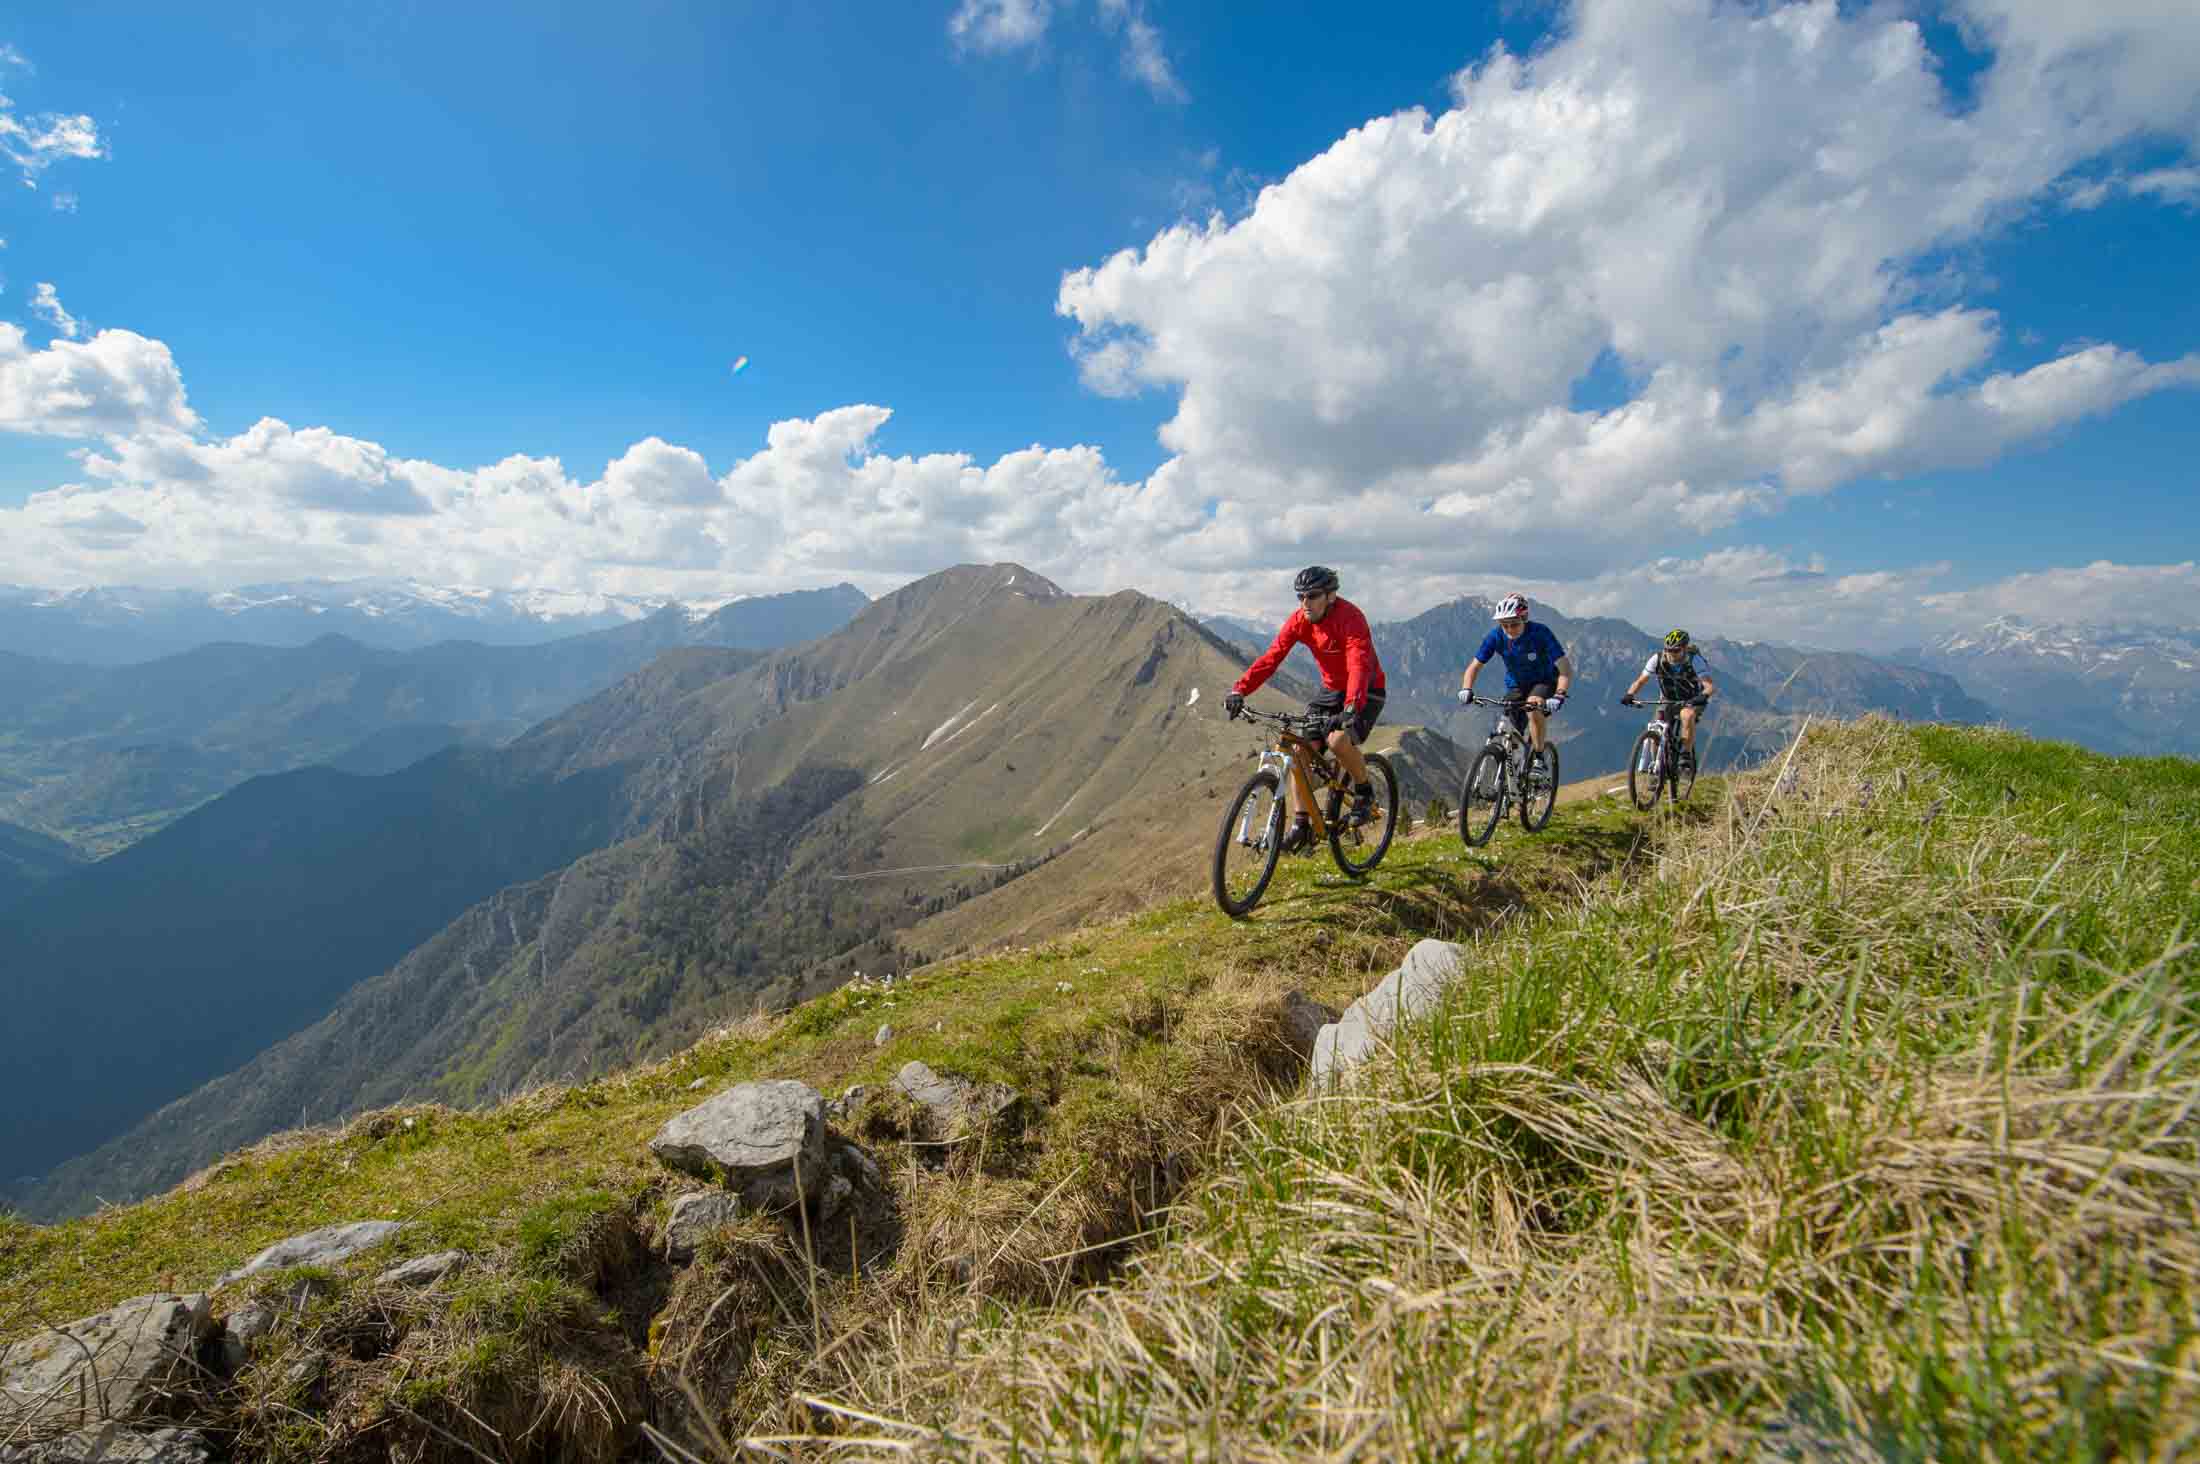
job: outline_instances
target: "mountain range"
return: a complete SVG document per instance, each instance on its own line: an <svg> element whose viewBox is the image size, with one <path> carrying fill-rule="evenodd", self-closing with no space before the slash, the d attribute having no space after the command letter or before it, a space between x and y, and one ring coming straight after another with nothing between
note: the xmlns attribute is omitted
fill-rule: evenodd
<svg viewBox="0 0 2200 1464"><path fill-rule="evenodd" d="M384 648L411 649L454 638L496 645L525 644L629 624L670 609L697 621L735 600L680 604L668 598L554 590L498 590L433 586L414 581L365 579L345 582L311 581L257 585L219 592L115 586L56 590L0 585L0 648L102 666L144 661L222 641L298 646L333 633Z"/></svg>
<svg viewBox="0 0 2200 1464"><path fill-rule="evenodd" d="M2005 719L2037 735L2070 740L2110 753L2200 756L2200 629L2045 624L2001 616L1974 630L1945 635L1896 656L1958 677L1996 707Z"/></svg>
<svg viewBox="0 0 2200 1464"><path fill-rule="evenodd" d="M1803 714L1849 716L1875 710L1914 720L1999 721L1996 709L1971 696L1951 674L1845 652L1814 651L1713 637L1702 642L1719 697L1698 738L1699 757L1707 770L1745 765L1780 745ZM1570 617L1540 606L1534 617L1551 628L1566 649L1576 671L1567 704L1549 723L1566 776L1585 776L1621 768L1648 714L1617 706L1619 697L1659 646L1659 640L1625 621L1604 617ZM1385 722L1424 724L1464 746L1479 745L1494 717L1487 709L1458 706L1460 676L1492 627L1493 599L1465 595L1407 620L1377 623L1372 628L1389 687ZM1236 617L1208 617L1205 623L1249 658L1274 634ZM1485 694L1502 694L1503 666L1493 658L1475 688ZM1290 661L1311 676L1311 657L1301 648Z"/></svg>
<svg viewBox="0 0 2200 1464"><path fill-rule="evenodd" d="M0 1138L0 1174L39 1175L9 1197L31 1213L54 1214L172 1183L200 1162L277 1129L407 1097L471 1104L532 1084L584 1077L683 1044L714 1025L830 990L857 968L888 969L1132 911L1200 880L1221 800L1244 778L1260 735L1219 717L1219 698L1250 657L1248 622L1207 625L1138 592L1074 596L1018 565L943 570L872 603L845 586L831 632L762 650L691 644L770 602L740 601L697 619L676 608L548 646L395 652L324 640L294 652L293 691L252 701L233 690L276 664L235 645L134 669L144 707L76 668L17 658L27 706L7 737L100 738L102 717L137 717L163 737L142 744L208 757L242 746L293 748L326 732L319 765L250 779L96 865L35 831L0 826L0 971L26 972L0 1100L28 1120ZM1779 745L1806 712L1986 722L1999 716L1942 669L1716 638L1706 643L1722 699L1703 736L1707 765L1739 764ZM1392 695L1377 741L1399 763L1408 808L1450 795L1489 715L1454 703L1460 670L1489 628L1490 602L1464 597L1376 629ZM1616 769L1643 718L1612 705L1656 644L1626 621L1541 614L1576 658L1577 697L1554 722L1570 778ZM481 686L566 702L517 737L480 710L506 705ZM1288 705L1309 691L1311 664L1300 654L1258 701ZM475 718L407 719L388 708L433 705ZM7 907L8 880L47 882Z"/></svg>
<svg viewBox="0 0 2200 1464"><path fill-rule="evenodd" d="M0 676L14 693L0 703L0 817L62 839L89 855L109 854L252 776L321 763L360 773L390 772L448 745L498 743L644 666L669 648L698 645L761 650L808 640L837 629L869 602L853 585L734 601L700 617L674 605L619 626L532 645L490 645L461 640L401 651L327 633L298 648L222 642L142 663L114 666L68 664L0 651Z"/></svg>

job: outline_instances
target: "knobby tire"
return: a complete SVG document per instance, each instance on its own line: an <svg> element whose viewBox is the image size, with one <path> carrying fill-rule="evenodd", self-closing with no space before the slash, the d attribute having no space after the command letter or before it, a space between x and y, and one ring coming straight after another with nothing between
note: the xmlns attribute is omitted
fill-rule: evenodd
<svg viewBox="0 0 2200 1464"><path fill-rule="evenodd" d="M1546 826L1553 810L1559 782L1559 753L1556 745L1547 742L1541 752L1527 758L1524 780L1531 786L1537 762L1547 763L1546 777L1547 785L1539 796L1531 795L1528 786L1523 786L1519 811L1521 824L1527 832L1538 832Z"/></svg>
<svg viewBox="0 0 2200 1464"><path fill-rule="evenodd" d="M1631 800L1639 810L1648 811L1655 807L1664 782L1664 760L1663 733L1655 729L1645 729L1637 738L1628 766L1628 785ZM1646 749L1655 750L1648 769L1644 767Z"/></svg>
<svg viewBox="0 0 2200 1464"><path fill-rule="evenodd" d="M1212 865L1212 890L1221 911L1233 919L1244 917L1258 902L1272 880L1279 860L1284 832L1279 780L1273 772L1264 770L1249 777L1228 806L1216 844ZM1245 849L1236 842L1239 820L1248 803L1263 794L1268 800L1262 837L1264 851ZM1247 892L1233 896L1229 879L1233 851L1242 850L1250 858L1246 868L1258 866L1258 877Z"/></svg>
<svg viewBox="0 0 2200 1464"><path fill-rule="evenodd" d="M1503 813L1504 756L1497 749L1486 747L1473 761L1460 791L1458 822L1462 842L1470 847L1479 847L1488 842Z"/></svg>
<svg viewBox="0 0 2200 1464"><path fill-rule="evenodd" d="M1335 810L1329 821L1329 842L1334 861L1343 872L1355 878L1363 877L1373 869L1387 853L1395 833L1398 799L1396 776L1387 758L1379 754L1365 754L1364 758L1377 799L1377 818L1374 824L1347 829Z"/></svg>

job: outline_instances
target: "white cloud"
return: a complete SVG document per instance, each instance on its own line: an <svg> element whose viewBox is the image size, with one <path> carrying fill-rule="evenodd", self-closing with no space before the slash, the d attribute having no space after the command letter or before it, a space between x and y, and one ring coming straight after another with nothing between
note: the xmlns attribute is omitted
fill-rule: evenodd
<svg viewBox="0 0 2200 1464"><path fill-rule="evenodd" d="M1953 112L1917 26L1880 7L1844 11L1830 0L1745 10L1704 0L1581 0L1556 40L1526 59L1499 48L1455 78L1452 110L1373 119L1268 189L1243 220L1182 224L1063 280L1057 300L1088 384L1112 394L1157 387L1180 397L1162 435L1184 474L1222 503L1211 522L1164 551L1173 562L1290 562L1317 531L1409 571L1434 558L1432 536L1470 544L1485 563L1545 548L1597 566L1633 549L1645 531L1715 527L1860 477L1984 463L2014 443L2145 393L2195 383L2200 357L2155 366L2106 345L2016 371L1992 370L2003 339L1994 315L1961 302L1963 276L1916 277L1925 258L1987 235L2043 197L2071 167L2132 136L2178 126L2200 85L2200 47L2152 58L2147 43L2188 29L2182 17L2149 30L2139 9L2062 27L2047 12L2013 7L1986 19L2031 87L1990 84L1975 111ZM1635 384L1635 399L1605 412L1572 408L1573 384L1608 358ZM2165 65L2192 83L2186 91L2156 84ZM2109 82L2135 74L2150 104Z"/></svg>
<svg viewBox="0 0 2200 1464"><path fill-rule="evenodd" d="M1043 37L1051 20L1052 0L961 0L948 22L948 33L958 47L983 53L1000 53L1036 45Z"/></svg>
<svg viewBox="0 0 2200 1464"><path fill-rule="evenodd" d="M131 434L159 429L190 431L199 421L186 403L182 381L166 345L125 330L102 330L89 342L57 340L41 351L29 350L21 327L0 321L0 431L75 438Z"/></svg>
<svg viewBox="0 0 2200 1464"><path fill-rule="evenodd" d="M1172 393L1166 461L1141 483L1121 480L1096 448L1032 446L983 464L966 454L895 455L882 445L889 409L860 402L773 424L755 451L717 472L694 450L650 436L588 476L530 455L465 469L406 458L361 438L269 420L228 438L203 438L165 345L119 330L30 352L19 329L0 325L0 429L88 439L79 480L0 513L0 579L234 585L258 578L403 574L431 581L715 596L850 578L876 591L958 560L1017 559L1075 589L1141 588L1219 608L1272 608L1282 570L1316 559L1352 566L1348 591L1379 614L1407 613L1470 588L1521 585L1570 609L1700 619L1806 640L1899 635L1950 582L1946 567L1831 566L1762 548L1685 553L1692 538L1859 480L1968 466L2149 393L2200 385L2200 355L2153 363L2111 343L2016 357L1975 282L1940 262L2032 211L2048 220L2080 168L2095 178L2136 139L2183 136L2200 48L2175 53L2182 15L2146 27L2131 5L2066 25L2042 10L1974 5L1978 35L2000 37L1974 106L1954 110L1916 27L1885 8L1803 3L1742 8L1701 0L1582 0L1550 42L1525 59L1497 49L1455 78L1452 108L1373 119L1274 184L1243 214L1180 225L1061 281L1078 369L1095 391ZM1035 0L965 0L950 28L973 51L1037 45L1053 12ZM1630 399L1598 411L1573 405L1575 385L1592 371L1625 380ZM2185 161L2165 159L2148 197L2171 198ZM1139 6L1110 0L1127 45ZM2160 83L2163 66L2193 79L2187 92Z"/></svg>
<svg viewBox="0 0 2200 1464"><path fill-rule="evenodd" d="M34 313L49 323L58 334L74 341L80 334L80 322L69 314L60 302L54 285L49 282L39 282L36 287L31 306Z"/></svg>
<svg viewBox="0 0 2200 1464"><path fill-rule="evenodd" d="M1102 24L1123 36L1123 66L1126 74L1137 80L1158 98L1176 101L1188 100L1187 95L1168 58L1159 31L1146 17L1142 0L1098 0Z"/></svg>
<svg viewBox="0 0 2200 1464"><path fill-rule="evenodd" d="M10 99L0 95L0 154L19 169L23 182L35 188L40 174L56 162L69 159L89 160L106 156L95 122L88 115L43 114L19 118Z"/></svg>
<svg viewBox="0 0 2200 1464"><path fill-rule="evenodd" d="M2002 614L2051 623L2200 627L2200 567L2193 560L2145 566L2102 562L2023 573L1980 587L1925 596L1921 604L1928 614L1954 628L1975 626Z"/></svg>

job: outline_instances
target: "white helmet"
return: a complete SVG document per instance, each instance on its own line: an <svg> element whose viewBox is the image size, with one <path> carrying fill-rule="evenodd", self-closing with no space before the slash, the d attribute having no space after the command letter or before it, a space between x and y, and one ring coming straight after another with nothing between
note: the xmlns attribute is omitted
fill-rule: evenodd
<svg viewBox="0 0 2200 1464"><path fill-rule="evenodd" d="M1525 596L1515 593L1506 596L1496 605L1492 620L1503 620L1519 617L1525 617L1529 611L1529 605Z"/></svg>

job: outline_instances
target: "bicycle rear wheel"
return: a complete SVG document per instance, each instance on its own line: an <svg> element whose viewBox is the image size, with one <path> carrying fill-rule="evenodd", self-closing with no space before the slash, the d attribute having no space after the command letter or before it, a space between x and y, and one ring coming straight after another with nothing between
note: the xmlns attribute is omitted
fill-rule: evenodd
<svg viewBox="0 0 2200 1464"><path fill-rule="evenodd" d="M1654 807L1662 787L1663 761L1662 733L1656 728L1647 728L1639 735L1630 758L1628 772L1628 785L1631 800L1638 809L1647 811Z"/></svg>
<svg viewBox="0 0 2200 1464"><path fill-rule="evenodd" d="M1387 759L1379 754L1366 754L1365 758L1373 791L1373 817L1368 824L1347 828L1341 818L1332 816L1329 821L1330 846L1335 862L1346 875L1361 877L1371 871L1385 855L1395 834L1398 797L1396 776Z"/></svg>
<svg viewBox="0 0 2200 1464"><path fill-rule="evenodd" d="M1554 744L1546 743L1540 752L1533 754L1528 761L1520 810L1520 818L1523 828L1530 832L1537 832L1545 827L1551 815L1559 782L1559 752Z"/></svg>
<svg viewBox="0 0 2200 1464"><path fill-rule="evenodd" d="M1469 847L1479 847L1489 840L1503 812L1505 768L1503 754L1493 746L1484 749L1474 760L1461 788L1458 819L1461 838Z"/></svg>
<svg viewBox="0 0 2200 1464"><path fill-rule="evenodd" d="M1254 907L1271 881L1279 858L1283 834L1283 805L1278 777L1265 769L1249 778L1229 805L1216 842L1212 867L1213 893L1222 912L1233 918L1241 918Z"/></svg>

